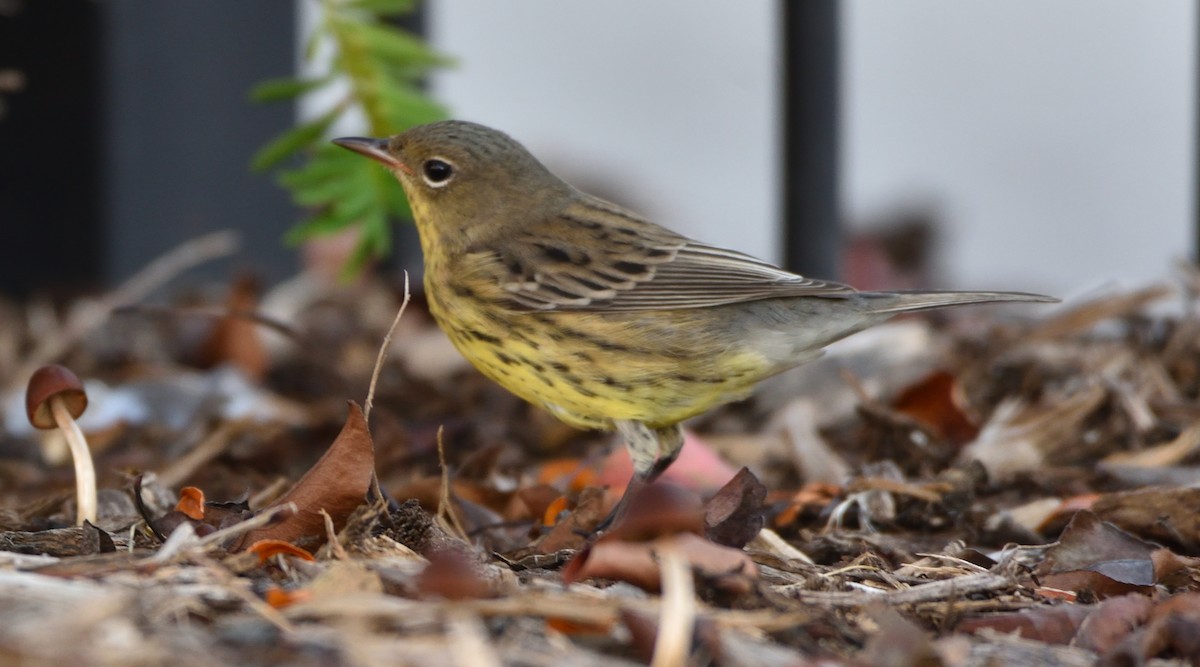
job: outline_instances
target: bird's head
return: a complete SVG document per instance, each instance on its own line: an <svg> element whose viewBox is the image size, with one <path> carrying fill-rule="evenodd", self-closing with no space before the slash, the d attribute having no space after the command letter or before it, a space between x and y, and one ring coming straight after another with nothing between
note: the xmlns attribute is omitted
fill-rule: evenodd
<svg viewBox="0 0 1200 667"><path fill-rule="evenodd" d="M543 206L553 206L571 195L573 189L552 174L520 144L506 134L479 124L462 121L444 121L415 127L385 139L351 137L335 139L333 143L376 160L389 169L403 185L419 226L444 234L453 229L470 232L476 227L508 223L518 224Z"/></svg>

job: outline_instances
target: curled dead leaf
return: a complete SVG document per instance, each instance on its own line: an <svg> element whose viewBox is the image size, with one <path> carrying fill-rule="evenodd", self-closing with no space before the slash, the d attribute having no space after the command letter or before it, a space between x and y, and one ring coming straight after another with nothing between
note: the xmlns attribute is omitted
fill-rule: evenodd
<svg viewBox="0 0 1200 667"><path fill-rule="evenodd" d="M332 517L336 529L340 529L353 511L364 502L374 469L374 450L369 431L361 410L357 404L350 403L349 413L343 429L326 452L285 495L276 502L273 507L294 503L298 511L280 521L246 533L235 551L264 539L280 540L303 546L318 546L325 541L326 535L322 508Z"/></svg>
<svg viewBox="0 0 1200 667"><path fill-rule="evenodd" d="M246 551L259 557L260 562L266 562L279 555L294 557L307 561L315 561L314 556L309 552L288 542L275 539L260 539L248 547Z"/></svg>
<svg viewBox="0 0 1200 667"><path fill-rule="evenodd" d="M727 546L742 548L755 537L765 524L764 504L767 489L747 468L743 468L705 504L705 535L714 542Z"/></svg>
<svg viewBox="0 0 1200 667"><path fill-rule="evenodd" d="M653 593L661 589L660 569L655 552L663 548L674 548L685 557L691 567L701 575L714 578L735 574L753 578L757 577L757 567L747 554L741 550L719 545L696 534L684 532L663 537L647 542L629 542L617 540L602 540L582 551L563 568L563 582L568 584L588 578L613 579L630 583Z"/></svg>
<svg viewBox="0 0 1200 667"><path fill-rule="evenodd" d="M205 512L204 509L205 500L203 491L196 487L189 486L181 489L179 500L174 509L180 512L191 519L199 521L204 519Z"/></svg>
<svg viewBox="0 0 1200 667"><path fill-rule="evenodd" d="M926 426L933 433L958 446L974 439L979 430L976 420L970 415L965 405L966 400L955 376L948 372L940 370L933 372L902 390L892 403L893 408Z"/></svg>
<svg viewBox="0 0 1200 667"><path fill-rule="evenodd" d="M287 590L277 587L270 587L264 594L264 599L268 605L276 609L282 609L297 603L308 601L312 596L310 592L306 590Z"/></svg>
<svg viewBox="0 0 1200 667"><path fill-rule="evenodd" d="M1103 521L1092 512L1082 511L1077 513L1060 537L1058 543L1046 551L1046 559L1035 569L1041 582L1048 587L1076 591L1089 591L1101 599L1132 592L1149 592L1156 583L1152 555L1157 547L1134 536L1109 523Z"/></svg>

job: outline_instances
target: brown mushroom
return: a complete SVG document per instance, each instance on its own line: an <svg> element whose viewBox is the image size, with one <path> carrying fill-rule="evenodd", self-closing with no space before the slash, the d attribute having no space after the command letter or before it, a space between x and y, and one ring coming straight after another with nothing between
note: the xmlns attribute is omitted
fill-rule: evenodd
<svg viewBox="0 0 1200 667"><path fill-rule="evenodd" d="M59 428L63 433L74 461L77 491L77 525L82 525L85 520L95 523L97 516L97 487L93 464L84 435L75 421L87 408L87 398L81 382L75 374L66 368L58 365L47 365L37 370L31 377L27 388L26 401L27 414L30 422L35 428L44 429Z"/></svg>

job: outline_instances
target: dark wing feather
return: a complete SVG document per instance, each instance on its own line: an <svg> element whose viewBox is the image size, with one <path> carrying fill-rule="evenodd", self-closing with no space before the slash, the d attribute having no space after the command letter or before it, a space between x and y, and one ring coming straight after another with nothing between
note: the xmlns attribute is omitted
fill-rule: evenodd
<svg viewBox="0 0 1200 667"><path fill-rule="evenodd" d="M675 308L699 308L778 297L839 295L854 291L849 286L802 277L745 254L696 242L652 224L601 200L587 199L559 216L504 239L500 249L490 251L501 270L500 284L517 308L539 311L630 311Z"/></svg>

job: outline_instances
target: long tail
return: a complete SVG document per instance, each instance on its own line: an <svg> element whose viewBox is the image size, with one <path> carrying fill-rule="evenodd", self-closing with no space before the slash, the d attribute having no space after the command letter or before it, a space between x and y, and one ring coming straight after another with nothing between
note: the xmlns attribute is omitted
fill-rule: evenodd
<svg viewBox="0 0 1200 667"><path fill-rule="evenodd" d="M955 291L900 291L898 292L863 292L858 295L865 299L872 312L883 314L917 311L960 305L1005 302L1034 302L1045 303L1060 302L1057 298L1038 294L1018 292L977 292Z"/></svg>

